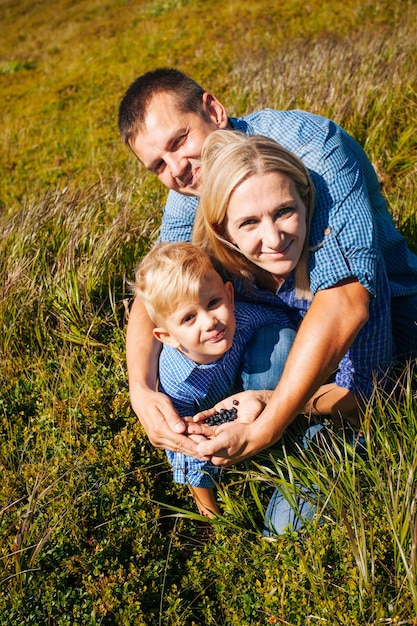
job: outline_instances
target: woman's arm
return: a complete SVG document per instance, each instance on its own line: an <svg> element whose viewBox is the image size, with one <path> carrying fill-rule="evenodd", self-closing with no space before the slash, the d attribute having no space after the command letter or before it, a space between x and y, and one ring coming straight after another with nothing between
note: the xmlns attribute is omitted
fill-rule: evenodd
<svg viewBox="0 0 417 626"><path fill-rule="evenodd" d="M130 312L126 336L126 354L131 405L139 419L153 445L177 452L181 452L198 457L202 457L197 452L195 443L188 437L183 435L186 429L186 425L178 415L167 396L156 391L158 362L161 345L153 336L152 331L153 326L144 306L140 299L136 298Z"/></svg>
<svg viewBox="0 0 417 626"><path fill-rule="evenodd" d="M240 461L268 447L280 439L286 429L298 414L302 412L312 399L317 398L317 390L325 384L354 340L357 334L368 318L369 293L357 280L348 280L334 287L318 292L298 331L281 378L265 409L256 421L246 424L236 422L224 425L219 428L215 437L199 445L199 451L206 456L210 456L213 463L219 465L226 465ZM325 409L324 396L320 399L320 410Z"/></svg>

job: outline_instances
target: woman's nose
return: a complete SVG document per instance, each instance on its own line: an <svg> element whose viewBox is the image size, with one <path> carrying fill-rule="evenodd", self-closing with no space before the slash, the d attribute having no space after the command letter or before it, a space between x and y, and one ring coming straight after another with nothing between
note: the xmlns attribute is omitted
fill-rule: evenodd
<svg viewBox="0 0 417 626"><path fill-rule="evenodd" d="M263 225L262 235L262 239L264 244L271 248L276 248L279 244L281 239L281 235L277 225L271 222L269 222Z"/></svg>

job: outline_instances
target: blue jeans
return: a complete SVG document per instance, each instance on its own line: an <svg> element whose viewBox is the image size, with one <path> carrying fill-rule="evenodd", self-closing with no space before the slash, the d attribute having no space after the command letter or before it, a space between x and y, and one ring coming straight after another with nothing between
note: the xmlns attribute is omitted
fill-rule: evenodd
<svg viewBox="0 0 417 626"><path fill-rule="evenodd" d="M283 328L275 324L260 328L254 335L247 348L243 358L241 374L243 389L247 390L251 389L256 390L266 389L271 390L275 389L283 371L287 358L295 337L296 331L289 328Z"/></svg>
<svg viewBox="0 0 417 626"><path fill-rule="evenodd" d="M300 531L316 512L315 502L318 494L317 486L313 485L309 488L296 484L285 493L279 489L275 490L267 507L263 530L263 535L267 537L283 534L286 530L295 531ZM333 444L332 435L325 423L314 423L306 429L298 449L298 455L303 451L312 450L319 456L322 449L326 455ZM367 454L365 440L347 423L344 428L344 438L336 445L343 445L344 440L355 449L355 454L365 459Z"/></svg>

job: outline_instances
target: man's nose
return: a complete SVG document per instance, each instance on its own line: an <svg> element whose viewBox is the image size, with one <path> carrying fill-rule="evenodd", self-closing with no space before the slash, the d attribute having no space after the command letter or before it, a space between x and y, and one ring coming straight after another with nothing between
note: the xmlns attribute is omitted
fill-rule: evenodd
<svg viewBox="0 0 417 626"><path fill-rule="evenodd" d="M165 161L168 166L170 171L173 178L177 178L181 176L184 170L184 161L178 153L173 154L169 154L165 155Z"/></svg>

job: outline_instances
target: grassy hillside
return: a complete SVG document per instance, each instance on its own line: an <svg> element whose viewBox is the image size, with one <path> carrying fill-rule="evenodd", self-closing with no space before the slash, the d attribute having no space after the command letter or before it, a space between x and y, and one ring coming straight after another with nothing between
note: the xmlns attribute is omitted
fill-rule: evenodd
<svg viewBox="0 0 417 626"><path fill-rule="evenodd" d="M416 95L417 76L416 3L411 1L305 1L93 0L39 2L0 0L0 131L4 141L0 157L0 473L0 625L212 625L319 624L338 625L417 624L417 449L417 406L410 389L411 373L406 372L394 399L378 393L364 416L364 426L371 433L370 461L352 470L351 458L332 453L307 468L275 451L274 459L264 455L229 472L220 493L225 517L215 525L213 540L202 543L198 516L180 511L194 511L186 493L172 483L163 452L151 447L130 408L124 358L124 328L130 297L127 285L134 267L157 234L165 192L134 160L117 135L117 108L124 91L139 73L160 65L172 65L184 70L221 98L233 116L264 107L307 109L336 119L364 145L375 164L394 217L412 247L417 248L416 207L417 198ZM296 483L319 484L327 503L325 524L314 523L302 537L289 535L266 543L258 533L264 509L275 484L293 494Z"/></svg>
<svg viewBox="0 0 417 626"><path fill-rule="evenodd" d="M25 197L39 197L49 187L74 181L76 185L136 175L134 163L120 143L116 130L117 106L126 88L137 75L150 68L162 65L174 65L195 76L204 86L223 98L231 114L243 114L249 109L262 106L305 108L336 117L364 142L368 139L381 165L392 171L391 161L401 143L400 159L408 159L412 139L404 135L412 121L408 116L415 101L416 55L412 25L415 21L415 3L403 1L392 5L391 1L306 2L299 0L273 2L265 0L242 2L167 0L101 2L97 0L38 2L3 0L0 30L0 92L3 102L0 129L4 144L0 164L0 199L4 210L14 210ZM388 145L377 132L388 133ZM368 137L369 125L377 137Z"/></svg>

